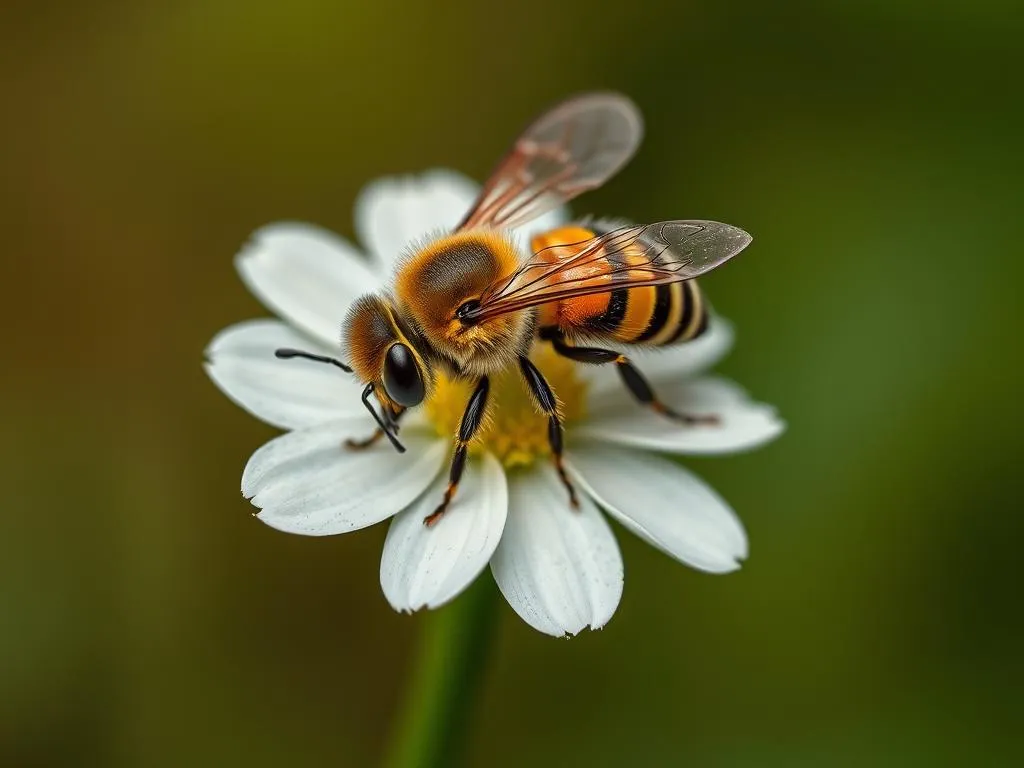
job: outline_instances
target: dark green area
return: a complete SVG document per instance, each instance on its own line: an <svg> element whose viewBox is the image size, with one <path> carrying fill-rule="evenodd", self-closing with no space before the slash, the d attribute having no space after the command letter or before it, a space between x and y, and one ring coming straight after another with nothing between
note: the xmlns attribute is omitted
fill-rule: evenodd
<svg viewBox="0 0 1024 768"><path fill-rule="evenodd" d="M246 457L273 433L222 398L200 370L203 345L224 325L266 313L235 278L231 258L251 230L274 219L308 219L352 236L351 205L362 183L381 175L447 165L482 178L526 119L567 93L600 86L625 90L643 107L650 130L639 158L610 186L583 199L577 209L644 220L682 217L723 219L755 234L751 249L703 283L719 310L737 323L738 347L721 369L780 410L790 427L780 442L750 455L688 462L735 506L749 529L752 557L740 573L720 578L691 572L619 530L628 575L621 609L606 630L561 643L533 632L502 605L496 659L468 738L474 766L1010 766L1024 763L1022 582L1024 410L1021 405L1021 244L1023 16L1012 2L655 3L416 4L215 0L64 3L11 3L0 22L4 370L0 408L6 438L0 446L0 764L16 766L366 766L382 757L423 618L394 615L379 591L377 566L385 527L321 541L281 535L254 522L237 486Z"/></svg>

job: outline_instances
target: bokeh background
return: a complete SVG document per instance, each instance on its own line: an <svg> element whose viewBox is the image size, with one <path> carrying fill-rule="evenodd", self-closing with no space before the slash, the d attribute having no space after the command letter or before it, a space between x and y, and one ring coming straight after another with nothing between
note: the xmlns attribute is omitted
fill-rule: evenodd
<svg viewBox="0 0 1024 768"><path fill-rule="evenodd" d="M737 322L739 345L721 369L779 408L791 426L781 441L751 455L689 462L737 508L750 531L752 557L740 573L718 578L687 570L618 529L628 574L622 606L606 630L561 642L534 633L504 605L494 663L468 737L474 766L895 766L1020 765L1024 759L1022 577L1021 204L1024 104L1019 93L1024 15L1004 0L805 2L450 3L40 0L7 2L0 12L3 378L0 384L0 488L0 764L14 766L369 766L383 754L424 617L394 615L380 593L376 569L386 526L327 540L287 537L255 522L237 487L246 457L275 433L221 397L200 369L204 344L226 324L266 314L235 277L231 258L252 230L275 219L307 219L352 236L351 204L363 182L381 175L447 165L481 178L528 118L569 93L594 87L623 89L643 107L649 130L641 155L611 184L575 208L643 220L698 216L736 223L756 234L752 250L704 283L720 311Z"/></svg>

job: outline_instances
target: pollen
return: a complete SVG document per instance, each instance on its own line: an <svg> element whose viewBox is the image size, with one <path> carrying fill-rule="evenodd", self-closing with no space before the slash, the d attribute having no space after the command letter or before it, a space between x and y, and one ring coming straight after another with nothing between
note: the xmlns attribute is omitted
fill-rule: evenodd
<svg viewBox="0 0 1024 768"><path fill-rule="evenodd" d="M551 457L548 441L548 419L535 404L517 365L513 365L490 377L490 389L486 417L470 447L470 453L491 452L507 469L528 466L537 460ZM558 355L547 345L534 345L530 358L547 380L558 401L560 415L564 426L583 417L586 385L577 374L576 363ZM452 380L442 375L438 376L425 408L428 419L439 435L450 438L456 435L473 387L471 382Z"/></svg>

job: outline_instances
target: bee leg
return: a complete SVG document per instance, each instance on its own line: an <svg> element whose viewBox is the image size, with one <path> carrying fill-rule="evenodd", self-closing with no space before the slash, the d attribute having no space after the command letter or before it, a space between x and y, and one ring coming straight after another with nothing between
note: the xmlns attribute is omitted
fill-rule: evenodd
<svg viewBox="0 0 1024 768"><path fill-rule="evenodd" d="M649 407L656 412L666 417L692 426L705 425L713 426L719 424L721 419L716 415L696 415L678 412L668 407L657 398L649 383L639 370L625 357L620 355L616 361L617 369L621 378L633 396L641 403Z"/></svg>
<svg viewBox="0 0 1024 768"><path fill-rule="evenodd" d="M362 450L370 447L378 442L384 435L384 431L378 427L369 437L361 439L350 438L346 439L344 443L345 447L351 450Z"/></svg>
<svg viewBox="0 0 1024 768"><path fill-rule="evenodd" d="M588 364L599 364L614 363L621 378L629 391L640 403L649 407L656 412L666 417L692 426L701 425L715 425L721 422L717 415L695 415L678 412L670 408L659 400L647 380L627 357L615 351L588 347L578 347L567 344L563 336L549 333L546 337L552 344L557 353L575 361Z"/></svg>
<svg viewBox="0 0 1024 768"><path fill-rule="evenodd" d="M370 447L378 442L385 434L383 430L378 427L369 437L361 439L356 439L350 438L345 440L344 445L350 450L363 450ZM398 430L398 422L405 411L404 408L398 407L393 415L386 410L384 411L386 420L396 434Z"/></svg>
<svg viewBox="0 0 1024 768"><path fill-rule="evenodd" d="M433 512L424 518L425 525L433 527L445 512L455 494L466 463L468 447L481 423L486 409L489 390L489 379L485 376L482 376L469 400L461 422L451 465L448 484L442 502Z"/></svg>
<svg viewBox="0 0 1024 768"><path fill-rule="evenodd" d="M526 356L519 356L520 368L534 398L541 409L548 417L548 438L556 469L561 480L568 492L571 506L575 509L579 506L575 490L568 477L563 464L563 431L560 417L557 411L557 401L549 385L540 372Z"/></svg>

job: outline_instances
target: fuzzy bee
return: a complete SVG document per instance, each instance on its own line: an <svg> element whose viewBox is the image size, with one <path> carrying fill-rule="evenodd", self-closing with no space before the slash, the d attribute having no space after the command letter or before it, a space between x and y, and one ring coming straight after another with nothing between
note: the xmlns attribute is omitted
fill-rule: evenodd
<svg viewBox="0 0 1024 768"><path fill-rule="evenodd" d="M643 121L634 103L619 94L591 93L567 100L538 118L521 135L487 181L475 203L454 231L416 248L401 265L389 290L357 299L344 322L342 336L348 363L291 349L278 349L277 357L304 357L334 364L366 381L361 399L379 426L370 438L347 443L357 450L386 436L398 451L405 451L397 436L401 416L430 397L438 372L474 383L456 438L447 489L425 523L430 526L442 516L457 491L469 448L488 408L489 376L516 365L538 408L547 416L547 436L555 466L575 507L576 494L562 466L562 426L553 391L528 355L534 341L550 344L557 354L584 364L614 365L633 397L665 417L689 426L713 426L716 418L675 412L662 403L631 359L607 344L658 347L693 340L707 328L708 310L694 279L727 261L750 243L752 237L739 228L707 220L671 220L640 226L622 226L600 221L565 226L534 236L529 255L522 252L507 232L605 183L632 157L642 139Z"/></svg>

